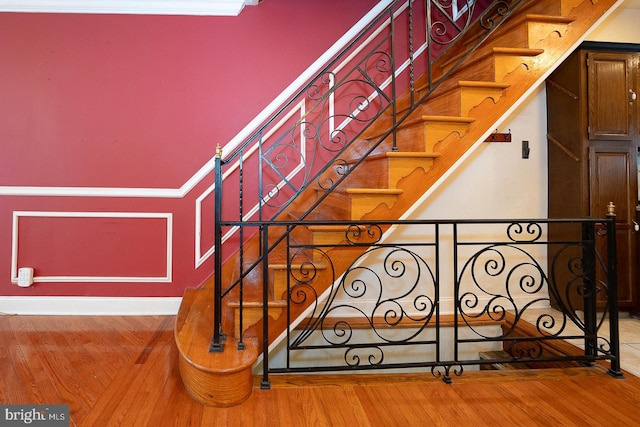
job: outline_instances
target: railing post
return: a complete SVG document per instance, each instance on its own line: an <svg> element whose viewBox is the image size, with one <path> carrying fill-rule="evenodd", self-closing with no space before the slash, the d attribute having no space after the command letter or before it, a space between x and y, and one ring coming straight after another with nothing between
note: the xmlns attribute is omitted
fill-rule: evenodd
<svg viewBox="0 0 640 427"><path fill-rule="evenodd" d="M608 262L607 269L608 295L610 337L611 365L608 372L611 376L618 377L622 377L620 362L620 351L618 323L619 323L618 314L618 300L617 283L618 279L617 266L616 218L614 202L610 202L608 206L607 223L607 258Z"/></svg>
<svg viewBox="0 0 640 427"><path fill-rule="evenodd" d="M222 199L222 175L221 164L222 150L219 144L216 149L215 164L215 178L214 201L215 205L214 218L214 245L215 249L214 256L214 314L213 337L209 352L223 352L224 348L222 332L222 233L221 227Z"/></svg>

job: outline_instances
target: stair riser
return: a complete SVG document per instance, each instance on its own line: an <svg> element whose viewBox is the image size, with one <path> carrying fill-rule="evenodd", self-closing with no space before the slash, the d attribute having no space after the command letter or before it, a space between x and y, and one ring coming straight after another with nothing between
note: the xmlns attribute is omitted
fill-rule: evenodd
<svg viewBox="0 0 640 427"><path fill-rule="evenodd" d="M380 205L385 205L391 210L399 197L396 195L352 195L351 203L352 219L356 220L360 219L372 211Z"/></svg>
<svg viewBox="0 0 640 427"><path fill-rule="evenodd" d="M523 68L526 70L532 70L538 68L538 64L539 58L534 56L528 56L512 55L500 54L495 56L495 63L494 67L495 71L495 81L501 82L505 80L506 76L519 68Z"/></svg>
<svg viewBox="0 0 640 427"><path fill-rule="evenodd" d="M389 184L389 163L387 157L378 157L371 160L368 160L364 162L345 179L344 188L387 188Z"/></svg>

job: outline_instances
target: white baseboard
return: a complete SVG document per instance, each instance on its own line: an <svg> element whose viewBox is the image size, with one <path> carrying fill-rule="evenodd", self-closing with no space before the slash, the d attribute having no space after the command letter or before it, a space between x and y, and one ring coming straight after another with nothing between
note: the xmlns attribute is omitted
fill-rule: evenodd
<svg viewBox="0 0 640 427"><path fill-rule="evenodd" d="M182 298L178 297L48 297L42 296L24 297L0 296L0 314L37 315L141 315L173 315L177 314Z"/></svg>

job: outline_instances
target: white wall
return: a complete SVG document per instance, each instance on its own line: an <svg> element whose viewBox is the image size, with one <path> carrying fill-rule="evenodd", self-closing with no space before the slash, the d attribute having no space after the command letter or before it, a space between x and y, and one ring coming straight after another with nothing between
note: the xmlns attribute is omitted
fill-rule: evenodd
<svg viewBox="0 0 640 427"><path fill-rule="evenodd" d="M498 131L503 132L511 131L512 143L483 143L423 204L414 211L411 217L437 219L494 218L543 218L547 216L547 175L546 100L544 88L539 88L506 120ZM529 159L522 159L522 140L529 140L530 152Z"/></svg>
<svg viewBox="0 0 640 427"><path fill-rule="evenodd" d="M640 10L634 9L627 9L619 8L610 15L601 25L596 28L588 35L587 40L592 41L600 41L626 43L640 43L640 30L637 25L640 21Z"/></svg>

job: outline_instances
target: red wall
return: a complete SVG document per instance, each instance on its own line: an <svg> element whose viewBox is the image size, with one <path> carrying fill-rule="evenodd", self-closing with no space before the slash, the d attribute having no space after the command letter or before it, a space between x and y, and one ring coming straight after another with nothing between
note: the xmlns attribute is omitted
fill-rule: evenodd
<svg viewBox="0 0 640 427"><path fill-rule="evenodd" d="M197 286L212 273L211 260L196 268L194 243L198 238L207 250L211 237L195 235L196 198L212 183L210 176L182 197L151 197L150 189L179 189L213 156L216 144L225 144L375 4L377 0L266 0L257 7L246 7L238 17L208 17L0 13L0 295L174 296L181 296L185 287ZM12 267L33 266L38 282L28 289L11 284ZM90 188L134 188L139 197L101 197ZM88 196L55 196L50 187L89 187ZM10 195L26 187L35 187L36 196Z"/></svg>

